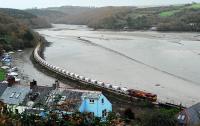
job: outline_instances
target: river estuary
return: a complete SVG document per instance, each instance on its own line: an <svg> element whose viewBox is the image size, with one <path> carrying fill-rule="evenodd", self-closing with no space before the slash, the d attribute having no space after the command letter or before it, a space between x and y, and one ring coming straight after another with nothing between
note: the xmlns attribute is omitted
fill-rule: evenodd
<svg viewBox="0 0 200 126"><path fill-rule="evenodd" d="M200 33L164 33L149 31L122 32L104 31L95 31L85 26L75 25L71 25L53 24L54 28L36 30L52 44L48 47L46 47L44 54L46 60L50 63L65 69L71 72L108 83L118 86L143 90L157 94L160 101L161 100L186 105L191 105L200 101L200 97L199 93L200 89Z"/></svg>

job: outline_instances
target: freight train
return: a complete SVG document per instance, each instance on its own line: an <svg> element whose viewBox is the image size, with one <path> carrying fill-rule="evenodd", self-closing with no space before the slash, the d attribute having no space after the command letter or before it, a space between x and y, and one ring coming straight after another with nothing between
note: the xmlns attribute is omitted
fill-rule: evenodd
<svg viewBox="0 0 200 126"><path fill-rule="evenodd" d="M131 97L142 99L148 100L148 101L152 102L156 102L157 100L157 95L155 94L150 93L143 91L133 89L129 89L125 87L121 87L117 86L107 83L101 82L103 81L98 81L93 79L87 78L83 76L73 73L52 65L48 63L38 55L39 46L38 48L37 46L34 52L34 57L36 60L38 62L43 66L50 70L55 72L63 76L82 83L88 85L92 85L97 86L101 88L105 88L112 91L122 94L127 95Z"/></svg>

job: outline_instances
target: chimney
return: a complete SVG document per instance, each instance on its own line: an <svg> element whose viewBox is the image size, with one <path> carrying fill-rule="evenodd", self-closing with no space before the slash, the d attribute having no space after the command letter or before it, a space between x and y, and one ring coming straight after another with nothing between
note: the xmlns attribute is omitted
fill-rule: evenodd
<svg viewBox="0 0 200 126"><path fill-rule="evenodd" d="M55 83L51 86L53 86L53 90L57 89L56 88L56 84Z"/></svg>
<svg viewBox="0 0 200 126"><path fill-rule="evenodd" d="M60 87L59 82L57 79L53 85L53 88L54 90Z"/></svg>
<svg viewBox="0 0 200 126"><path fill-rule="evenodd" d="M35 89L37 86L37 81L33 80L34 81L30 82L30 89Z"/></svg>
<svg viewBox="0 0 200 126"><path fill-rule="evenodd" d="M60 86L59 81L57 80L55 81L56 87L57 88L61 87Z"/></svg>
<svg viewBox="0 0 200 126"><path fill-rule="evenodd" d="M10 86L14 85L15 81L15 77L13 76L8 76L7 79L8 83L8 87L12 87Z"/></svg>

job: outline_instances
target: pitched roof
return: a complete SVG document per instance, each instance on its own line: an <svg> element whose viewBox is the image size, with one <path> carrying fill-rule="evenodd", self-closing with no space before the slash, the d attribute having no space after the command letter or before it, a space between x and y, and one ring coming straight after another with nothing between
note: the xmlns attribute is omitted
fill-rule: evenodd
<svg viewBox="0 0 200 126"><path fill-rule="evenodd" d="M22 103L25 98L25 97L30 91L29 87L17 85L11 87L7 87L5 91L3 93L1 97L0 97L4 103L17 105L21 103Z"/></svg>
<svg viewBox="0 0 200 126"><path fill-rule="evenodd" d="M8 85L4 83L0 83L0 97L6 89Z"/></svg>
<svg viewBox="0 0 200 126"><path fill-rule="evenodd" d="M61 105L63 104L66 105L67 103L68 107L68 111L74 111L78 110L82 102L82 99L85 98L98 99L100 97L101 93L102 92L88 91L84 90L70 89L64 89L66 90L61 89L57 89L57 90L52 91L51 95L55 95L54 96L50 96L52 97L47 101L49 106L50 105L54 104L53 103L53 99L52 98L57 94L61 95L62 96L59 102L57 103Z"/></svg>
<svg viewBox="0 0 200 126"><path fill-rule="evenodd" d="M94 92L84 92L82 96L84 98L95 99L99 99L101 94L101 92L96 92L92 91Z"/></svg>
<svg viewBox="0 0 200 126"><path fill-rule="evenodd" d="M191 126L194 125L200 124L200 103L198 103L192 106L187 109L186 109L189 119L190 124Z"/></svg>
<svg viewBox="0 0 200 126"><path fill-rule="evenodd" d="M35 103L40 102L45 103L46 99L50 93L53 89L53 87L41 86L37 86L37 89L32 91L34 92L32 93L39 93L39 95L34 101ZM24 104L27 104L28 101L30 101L29 96L27 95L24 101Z"/></svg>

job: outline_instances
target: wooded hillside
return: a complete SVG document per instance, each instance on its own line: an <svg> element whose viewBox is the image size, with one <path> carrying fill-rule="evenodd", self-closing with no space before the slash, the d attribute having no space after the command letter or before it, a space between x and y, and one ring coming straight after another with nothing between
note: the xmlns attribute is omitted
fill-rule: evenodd
<svg viewBox="0 0 200 126"><path fill-rule="evenodd" d="M125 7L105 7L97 8L75 7L67 6L51 8L48 8L40 10L39 9L35 10L26 10L29 12L44 17L53 23L79 24L83 24L96 29L112 29L119 30L123 29L130 30L147 30L149 29L163 31L200 31L200 3L191 3L193 4L179 5L170 6L152 7L147 8ZM54 16L50 15L52 11L58 15L54 14ZM36 12L43 12L43 16L41 13L33 13Z"/></svg>
<svg viewBox="0 0 200 126"><path fill-rule="evenodd" d="M42 28L51 27L50 23L44 18L43 17L39 17L33 14L29 13L25 11L15 9L5 8L0 8L0 12L14 18L20 22L25 24L26 25L31 28Z"/></svg>
<svg viewBox="0 0 200 126"><path fill-rule="evenodd" d="M0 12L0 54L2 53L3 49L7 51L12 50L23 49L27 47L32 47L37 43L40 38L40 36L36 33L31 30L29 26L28 27L26 23L22 23L25 21L22 21L24 17L20 17L23 16L18 13L13 15L17 16L17 18L12 17L4 13ZM33 17L33 15L29 14L31 15L27 15L28 18L28 16ZM19 21L19 18L23 18L21 19Z"/></svg>

